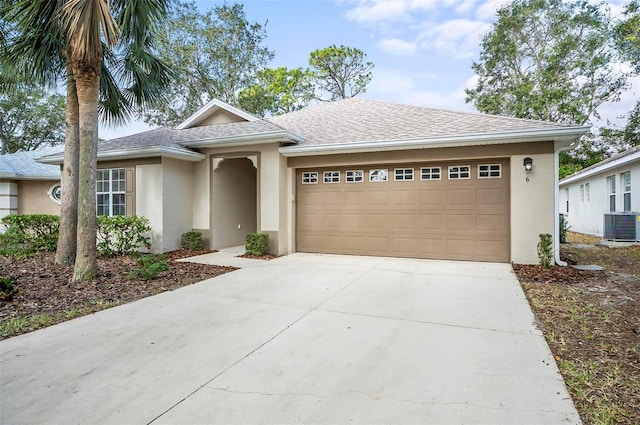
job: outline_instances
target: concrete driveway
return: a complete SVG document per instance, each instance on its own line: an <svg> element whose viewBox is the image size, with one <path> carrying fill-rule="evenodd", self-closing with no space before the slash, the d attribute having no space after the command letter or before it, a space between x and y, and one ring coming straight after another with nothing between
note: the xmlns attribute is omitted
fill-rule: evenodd
<svg viewBox="0 0 640 425"><path fill-rule="evenodd" d="M253 260L248 267L216 278L1 342L1 424L122 424L287 423L562 424L581 423L541 332L536 328L528 303L508 264L438 261L327 255L295 254L267 262Z"/></svg>

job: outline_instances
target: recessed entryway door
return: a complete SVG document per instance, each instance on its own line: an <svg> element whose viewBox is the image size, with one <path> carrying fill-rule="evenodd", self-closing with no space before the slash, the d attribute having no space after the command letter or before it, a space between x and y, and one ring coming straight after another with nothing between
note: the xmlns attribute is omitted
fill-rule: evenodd
<svg viewBox="0 0 640 425"><path fill-rule="evenodd" d="M296 251L307 252L504 262L510 262L509 175L509 159L482 161L459 161L394 165L327 167L296 170Z"/></svg>

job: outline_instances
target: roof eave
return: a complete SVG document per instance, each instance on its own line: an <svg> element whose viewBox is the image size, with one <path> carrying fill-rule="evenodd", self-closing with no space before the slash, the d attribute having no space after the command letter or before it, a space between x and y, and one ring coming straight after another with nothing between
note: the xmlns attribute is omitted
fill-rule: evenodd
<svg viewBox="0 0 640 425"><path fill-rule="evenodd" d="M54 175L29 175L18 173L0 173L0 179L11 180L22 180L20 181L29 180L44 181L55 180L59 180L61 175L52 176Z"/></svg>
<svg viewBox="0 0 640 425"><path fill-rule="evenodd" d="M152 157L158 156L195 162L203 160L206 156L197 152L192 152L181 149L172 148L170 147L161 146L159 147L145 147L115 150L103 152L98 152L97 157L98 161L115 160L134 159ZM45 158L41 158L37 161L47 164L63 164L64 156L53 156Z"/></svg>
<svg viewBox="0 0 640 425"><path fill-rule="evenodd" d="M610 170L608 169L619 168L636 161L640 161L640 152L637 152L630 155L625 156L616 160L610 161L606 163L588 170L574 174L563 179L559 183L559 185L564 185L572 183L592 176Z"/></svg>
<svg viewBox="0 0 640 425"><path fill-rule="evenodd" d="M179 142L180 145L193 148L222 147L246 145L258 143L293 143L297 144L303 141L303 138L285 130L281 131L276 131L266 132L244 135L233 136L220 138L208 138Z"/></svg>
<svg viewBox="0 0 640 425"><path fill-rule="evenodd" d="M225 110L247 121L257 121L259 118L249 113L217 99L213 99L206 105L189 117L175 128L179 130L186 129L201 122L211 111L217 108Z"/></svg>
<svg viewBox="0 0 640 425"><path fill-rule="evenodd" d="M534 142L541 141L554 141L557 146L569 146L589 131L590 126L573 126L571 127L558 127L529 130L514 131L453 136L420 138L382 141L368 141L346 144L324 144L281 147L279 152L286 157L337 154L416 149L482 145Z"/></svg>

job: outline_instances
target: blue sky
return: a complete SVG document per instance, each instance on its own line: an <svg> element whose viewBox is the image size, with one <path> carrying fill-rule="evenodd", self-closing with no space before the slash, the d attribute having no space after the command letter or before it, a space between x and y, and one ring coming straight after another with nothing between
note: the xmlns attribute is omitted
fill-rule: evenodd
<svg viewBox="0 0 640 425"><path fill-rule="evenodd" d="M310 51L333 44L359 48L367 54L367 59L374 63L373 79L363 97L385 101L459 110L474 110L464 100L464 88L474 83L474 75L471 69L472 61L478 58L480 41L495 19L495 11L507 0L242 0L249 22L267 23L266 45L277 54L270 66L306 67ZM630 110L639 96L640 80L636 78L633 86L619 103L602 107L600 111L604 117L611 119ZM144 123L132 122L126 128L100 128L100 137L108 139L149 129ZM609 0L613 15L618 15L626 1ZM195 2L201 10L208 10L221 2L200 0Z"/></svg>

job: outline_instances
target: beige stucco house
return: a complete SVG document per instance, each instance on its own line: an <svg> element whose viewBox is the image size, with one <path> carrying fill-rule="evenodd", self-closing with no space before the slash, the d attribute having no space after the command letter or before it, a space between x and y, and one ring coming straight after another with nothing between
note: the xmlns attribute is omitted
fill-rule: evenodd
<svg viewBox="0 0 640 425"><path fill-rule="evenodd" d="M243 245L247 233L258 231L270 234L270 249L275 253L307 252L526 263L538 263L536 249L539 233L556 233L558 214L557 181L558 152L574 145L589 128L474 113L457 112L353 98L319 105L264 120L215 99L174 129L163 128L100 143L98 157L98 212L104 214L135 214L149 218L154 229L153 244L157 252L178 249L182 233L195 229L203 232L212 249ZM59 165L64 157L60 154L40 158L42 163Z"/></svg>

